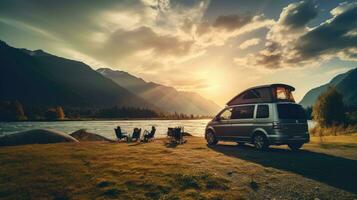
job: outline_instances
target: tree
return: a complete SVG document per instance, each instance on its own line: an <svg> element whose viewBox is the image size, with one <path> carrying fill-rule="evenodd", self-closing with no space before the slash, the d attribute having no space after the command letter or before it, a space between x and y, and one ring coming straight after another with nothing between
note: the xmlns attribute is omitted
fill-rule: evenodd
<svg viewBox="0 0 357 200"><path fill-rule="evenodd" d="M58 107L54 108L51 108L47 110L44 114L44 117L48 120L63 120L65 115L64 116L64 112L62 108L63 107Z"/></svg>
<svg viewBox="0 0 357 200"><path fill-rule="evenodd" d="M26 118L22 104L18 101L16 100L13 104L14 109L16 114L16 120L27 120L27 116Z"/></svg>
<svg viewBox="0 0 357 200"><path fill-rule="evenodd" d="M326 91L319 96L313 107L313 117L316 122L322 127L329 127L333 125L339 125L344 123L345 121L345 116L344 109L345 107L343 101L343 96L337 91L335 87L329 87Z"/></svg>
<svg viewBox="0 0 357 200"><path fill-rule="evenodd" d="M65 116L64 111L62 107L58 106L57 108L56 106L57 119L62 120L66 117Z"/></svg>

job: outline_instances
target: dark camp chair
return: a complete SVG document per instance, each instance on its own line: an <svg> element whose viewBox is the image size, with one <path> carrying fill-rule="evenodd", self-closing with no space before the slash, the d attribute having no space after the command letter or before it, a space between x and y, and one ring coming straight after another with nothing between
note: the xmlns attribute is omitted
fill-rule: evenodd
<svg viewBox="0 0 357 200"><path fill-rule="evenodd" d="M153 125L150 132L146 130L144 132L144 137L143 142L150 142L148 141L153 140L155 135L156 129Z"/></svg>
<svg viewBox="0 0 357 200"><path fill-rule="evenodd" d="M118 140L119 141L123 139L126 139L127 141L128 136L123 132L122 131L120 126L119 126L113 130L115 130L115 133Z"/></svg>
<svg viewBox="0 0 357 200"><path fill-rule="evenodd" d="M167 136L168 136L170 143L183 144L185 141L183 137L183 127L176 127L174 128L168 128Z"/></svg>
<svg viewBox="0 0 357 200"><path fill-rule="evenodd" d="M133 133L131 139L131 141L139 141L140 139L141 132L141 128L134 128Z"/></svg>

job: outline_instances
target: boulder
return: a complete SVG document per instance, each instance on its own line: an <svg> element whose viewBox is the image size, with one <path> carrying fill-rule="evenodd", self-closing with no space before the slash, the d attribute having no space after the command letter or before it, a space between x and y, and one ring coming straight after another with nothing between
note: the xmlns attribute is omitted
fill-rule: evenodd
<svg viewBox="0 0 357 200"><path fill-rule="evenodd" d="M47 144L54 143L69 142L73 142L77 143L79 141L78 140L65 133L58 131L46 129L35 129L33 130L25 131L7 135L0 137L0 146L13 146L17 145L36 144Z"/></svg>
<svg viewBox="0 0 357 200"><path fill-rule="evenodd" d="M100 135L93 133L88 132L84 129L80 129L70 134L70 136L74 137L75 138L79 141L102 141L113 142L116 140L112 140Z"/></svg>

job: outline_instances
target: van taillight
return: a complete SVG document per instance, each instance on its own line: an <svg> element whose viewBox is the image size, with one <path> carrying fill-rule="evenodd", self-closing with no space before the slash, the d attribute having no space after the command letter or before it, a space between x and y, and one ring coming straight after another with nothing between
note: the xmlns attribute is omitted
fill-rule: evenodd
<svg viewBox="0 0 357 200"><path fill-rule="evenodd" d="M272 125L273 129L282 129L283 127L281 123L277 122L273 122Z"/></svg>

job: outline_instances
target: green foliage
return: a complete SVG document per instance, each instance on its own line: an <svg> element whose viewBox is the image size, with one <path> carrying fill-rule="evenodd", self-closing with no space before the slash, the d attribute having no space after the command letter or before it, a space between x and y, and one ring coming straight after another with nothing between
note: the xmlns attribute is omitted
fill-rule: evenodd
<svg viewBox="0 0 357 200"><path fill-rule="evenodd" d="M341 94L333 87L329 87L326 92L325 92L319 96L313 107L313 116L314 120L318 123L319 126L324 127L330 127L334 125L340 125L345 123L345 118L343 98Z"/></svg>

